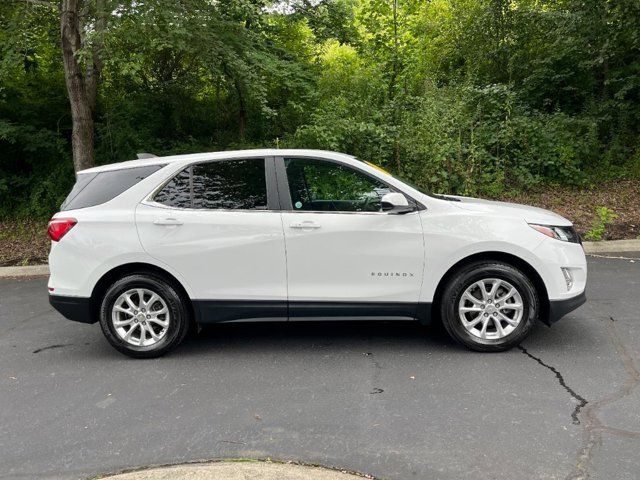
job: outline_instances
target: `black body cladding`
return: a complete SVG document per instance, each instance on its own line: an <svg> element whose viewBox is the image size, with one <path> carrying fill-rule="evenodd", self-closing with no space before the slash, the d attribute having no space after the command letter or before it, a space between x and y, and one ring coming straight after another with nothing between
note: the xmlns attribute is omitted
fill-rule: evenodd
<svg viewBox="0 0 640 480"><path fill-rule="evenodd" d="M586 295L584 291L582 294L565 300L551 300L549 303L549 314L547 318L542 320L549 326L561 319L565 315L583 305L586 301Z"/></svg>
<svg viewBox="0 0 640 480"><path fill-rule="evenodd" d="M414 319L423 324L428 324L432 321L431 303L409 303L321 302L252 301L251 301L239 300L192 300L197 321L202 324L224 322L260 320L290 320L314 318L323 319L343 319L347 317L387 320ZM49 300L51 305L67 319L83 323L91 324L99 321L91 314L91 298L50 295ZM541 320L547 325L551 325L586 302L585 293L567 300L550 301L549 316Z"/></svg>
<svg viewBox="0 0 640 480"><path fill-rule="evenodd" d="M66 318L73 321L90 324L96 323L98 320L97 316L93 316L91 313L91 299L89 298L65 296L53 295L49 295L49 303L60 313Z"/></svg>

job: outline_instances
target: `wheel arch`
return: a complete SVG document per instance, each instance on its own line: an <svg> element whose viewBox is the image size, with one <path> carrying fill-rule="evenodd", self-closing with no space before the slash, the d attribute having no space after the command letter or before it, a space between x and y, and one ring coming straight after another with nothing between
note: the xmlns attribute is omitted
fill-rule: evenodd
<svg viewBox="0 0 640 480"><path fill-rule="evenodd" d="M454 274L469 264L479 261L501 261L519 269L523 271L532 282L537 291L541 307L540 318L546 318L549 313L549 301L548 292L542 277L536 269L529 263L520 257L509 253L498 251L486 251L470 255L460 260L450 267L441 278L434 292L433 301L431 308L431 317L435 320L440 321L440 305L443 292L447 284Z"/></svg>
<svg viewBox="0 0 640 480"><path fill-rule="evenodd" d="M94 319L98 317L101 299L107 290L116 280L129 274L138 273L151 273L161 277L172 285L185 300L187 304L192 321L196 319L194 306L186 289L176 277L166 270L156 265L142 262L132 262L119 265L105 272L96 283L92 291L90 299L90 304L91 314Z"/></svg>

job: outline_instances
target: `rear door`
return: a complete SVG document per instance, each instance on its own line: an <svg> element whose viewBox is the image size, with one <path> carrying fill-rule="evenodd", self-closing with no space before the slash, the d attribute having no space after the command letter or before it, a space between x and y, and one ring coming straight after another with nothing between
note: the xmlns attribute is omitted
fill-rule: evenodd
<svg viewBox="0 0 640 480"><path fill-rule="evenodd" d="M146 252L176 270L186 279L195 294L195 303L203 321L220 321L261 317L286 317L286 266L283 231L275 185L273 158L248 158L246 159L218 160L193 164L181 171L162 187L153 198L140 204L136 212L136 220L141 241Z"/></svg>
<svg viewBox="0 0 640 480"><path fill-rule="evenodd" d="M416 208L414 212L399 215L381 212L381 197L394 189L375 177L343 163L323 159L301 158L277 158L278 172L280 188L287 256L288 274L289 314L291 319L298 317L345 317L349 316L370 317L389 316L414 317L422 281L424 266L424 248L422 227L417 204L411 199Z"/></svg>

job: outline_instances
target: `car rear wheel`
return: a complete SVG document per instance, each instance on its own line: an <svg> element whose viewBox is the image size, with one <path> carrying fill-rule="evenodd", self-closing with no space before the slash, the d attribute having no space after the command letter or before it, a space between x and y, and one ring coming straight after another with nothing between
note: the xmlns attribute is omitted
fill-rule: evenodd
<svg viewBox="0 0 640 480"><path fill-rule="evenodd" d="M444 327L454 340L473 350L484 352L503 351L519 344L529 333L539 315L540 304L537 292L533 284L522 271L504 262L485 262L472 263L458 271L449 281L445 288L441 301L441 315Z"/></svg>
<svg viewBox="0 0 640 480"><path fill-rule="evenodd" d="M102 301L100 311L100 322L103 333L111 345L122 353L135 358L153 358L163 355L181 343L188 331L189 315L184 299L172 285L159 276L148 273L129 274L114 283L107 289Z"/></svg>

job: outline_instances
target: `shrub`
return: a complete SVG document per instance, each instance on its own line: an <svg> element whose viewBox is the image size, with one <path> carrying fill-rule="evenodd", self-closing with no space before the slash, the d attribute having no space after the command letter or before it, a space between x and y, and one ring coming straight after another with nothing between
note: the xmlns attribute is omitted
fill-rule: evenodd
<svg viewBox="0 0 640 480"><path fill-rule="evenodd" d="M606 227L609 224L618 216L614 211L604 206L600 206L596 208L596 212L597 218L594 222L591 229L586 233L585 238L592 241L598 241L602 240Z"/></svg>

